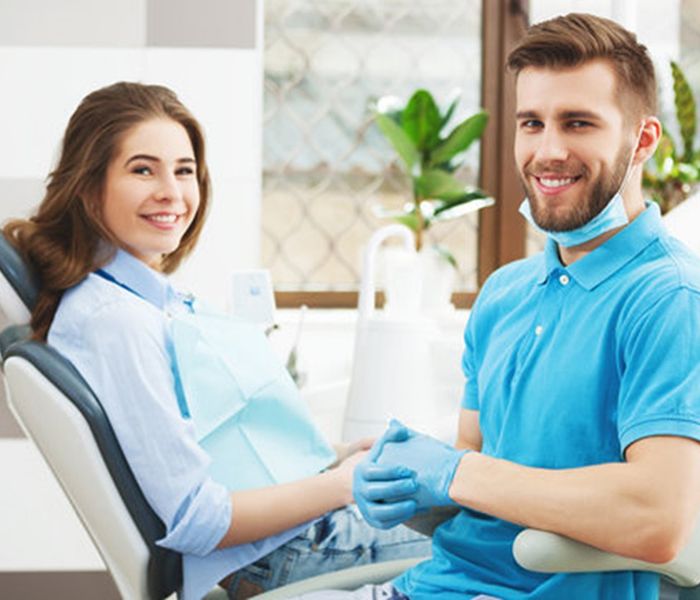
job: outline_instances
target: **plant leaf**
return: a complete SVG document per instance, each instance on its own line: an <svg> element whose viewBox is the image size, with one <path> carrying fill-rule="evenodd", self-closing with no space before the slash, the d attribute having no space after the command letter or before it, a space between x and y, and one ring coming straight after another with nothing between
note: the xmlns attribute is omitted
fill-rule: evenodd
<svg viewBox="0 0 700 600"><path fill-rule="evenodd" d="M435 166L450 161L454 156L468 148L474 140L478 139L482 134L488 121L488 113L485 111L481 111L463 121L453 129L446 139L440 142L433 150L430 155L429 166Z"/></svg>
<svg viewBox="0 0 700 600"><path fill-rule="evenodd" d="M438 107L432 95L426 90L420 89L413 94L401 115L401 126L419 150L425 150L433 147L438 140L442 121Z"/></svg>
<svg viewBox="0 0 700 600"><path fill-rule="evenodd" d="M418 150L412 140L401 127L389 116L382 114L377 114L375 118L378 127L382 133L389 141L403 161L410 174L419 158Z"/></svg>
<svg viewBox="0 0 700 600"><path fill-rule="evenodd" d="M671 67L673 79L674 99L676 114L678 121L683 142L684 156L684 160L689 163L692 160L693 152L693 145L696 127L696 120L695 103L692 91L679 65L675 62L671 60Z"/></svg>
<svg viewBox="0 0 700 600"><path fill-rule="evenodd" d="M693 183L698 181L699 177L698 169L695 165L683 162L678 164L678 170L680 178L684 183Z"/></svg>
<svg viewBox="0 0 700 600"><path fill-rule="evenodd" d="M440 128L441 131L447 124L450 120L453 115L457 105L459 102L461 95L460 91L456 91L453 99L450 103L445 114L442 117Z"/></svg>
<svg viewBox="0 0 700 600"><path fill-rule="evenodd" d="M446 220L458 217L473 211L484 207L493 205L496 201L481 190L477 189L466 193L461 197L452 201L442 203L434 209L434 217ZM468 208L463 206L471 203L475 203ZM463 207L463 210L453 210L459 207Z"/></svg>
<svg viewBox="0 0 700 600"><path fill-rule="evenodd" d="M419 225L419 221L418 216L414 213L410 213L395 217L394 220L399 223L404 225L410 228L414 233L418 231Z"/></svg>
<svg viewBox="0 0 700 600"><path fill-rule="evenodd" d="M432 247L435 252L443 259L450 264L453 268L458 269L458 264L456 259L452 252L443 245L434 244Z"/></svg>
<svg viewBox="0 0 700 600"><path fill-rule="evenodd" d="M466 188L465 184L443 170L437 169L431 169L414 179L414 188L417 195L425 199L434 199L453 200L459 198L465 194Z"/></svg>
<svg viewBox="0 0 700 600"><path fill-rule="evenodd" d="M673 160L675 159L675 147L672 139L664 130L654 155L654 161L659 172L662 170L664 165L669 158Z"/></svg>
<svg viewBox="0 0 700 600"><path fill-rule="evenodd" d="M371 112L377 114L383 114L388 116L395 122L400 125L401 114L404 108L402 101L398 97L390 95L386 95L374 100L370 100L369 107Z"/></svg>

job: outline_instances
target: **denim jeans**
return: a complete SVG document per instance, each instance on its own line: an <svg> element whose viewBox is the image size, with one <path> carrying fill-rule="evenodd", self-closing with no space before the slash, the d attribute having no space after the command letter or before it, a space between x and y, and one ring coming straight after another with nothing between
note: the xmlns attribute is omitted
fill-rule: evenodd
<svg viewBox="0 0 700 600"><path fill-rule="evenodd" d="M364 521L356 506L350 505L327 514L302 533L268 555L233 574L228 586L228 595L231 600L242 600L270 589L280 587L292 582L329 572L376 562L413 557L429 557L431 549L431 539L402 526L387 530L374 529Z"/></svg>

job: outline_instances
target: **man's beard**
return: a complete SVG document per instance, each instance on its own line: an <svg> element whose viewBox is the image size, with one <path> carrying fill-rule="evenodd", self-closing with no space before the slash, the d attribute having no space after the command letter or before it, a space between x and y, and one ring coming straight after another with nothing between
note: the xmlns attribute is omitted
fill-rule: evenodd
<svg viewBox="0 0 700 600"><path fill-rule="evenodd" d="M567 212L563 214L550 210L546 199L542 200L538 192L520 172L519 177L528 199L532 216L536 224L543 230L558 232L575 230L589 222L602 212L614 195L620 190L628 170L629 160L632 150L632 145L623 145L618 152L614 164L614 172L610 175L607 170L602 171L598 177L592 184L590 192L577 204L570 206ZM533 165L537 168L527 168L526 172L569 173L573 170L561 166L541 168L537 165ZM584 166L583 178L587 172Z"/></svg>

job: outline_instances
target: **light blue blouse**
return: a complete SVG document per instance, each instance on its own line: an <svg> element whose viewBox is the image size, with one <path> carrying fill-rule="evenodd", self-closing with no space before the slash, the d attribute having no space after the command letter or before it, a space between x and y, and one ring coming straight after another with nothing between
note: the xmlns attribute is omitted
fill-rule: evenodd
<svg viewBox="0 0 700 600"><path fill-rule="evenodd" d="M118 251L113 261L103 269L116 283L94 273L64 294L48 334L48 343L72 362L100 399L128 462L148 502L166 525L166 536L157 543L183 554L183 599L188 600L202 597L223 577L272 551L304 529L305 525L257 542L220 550L214 550L231 523L232 509L229 491L208 475L210 459L197 443L192 423L181 415L175 390L178 383L170 350L169 315L188 309L184 298L175 292L165 277L124 251Z"/></svg>

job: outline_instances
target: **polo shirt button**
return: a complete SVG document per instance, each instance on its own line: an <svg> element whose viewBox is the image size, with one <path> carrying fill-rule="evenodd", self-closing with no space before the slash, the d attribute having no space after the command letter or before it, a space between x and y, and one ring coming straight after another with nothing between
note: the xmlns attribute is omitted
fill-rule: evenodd
<svg viewBox="0 0 700 600"><path fill-rule="evenodd" d="M562 274L559 278L559 283L560 281L561 285L565 286L570 282L570 278L566 274Z"/></svg>
<svg viewBox="0 0 700 600"><path fill-rule="evenodd" d="M541 335L544 329L543 326L539 325L538 324L535 328L535 335L537 336Z"/></svg>

